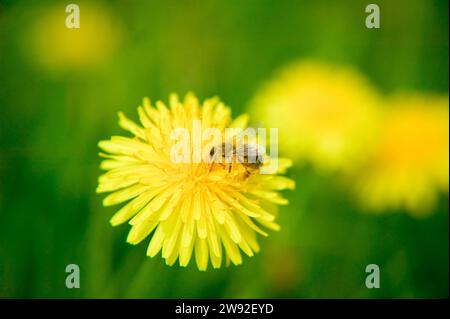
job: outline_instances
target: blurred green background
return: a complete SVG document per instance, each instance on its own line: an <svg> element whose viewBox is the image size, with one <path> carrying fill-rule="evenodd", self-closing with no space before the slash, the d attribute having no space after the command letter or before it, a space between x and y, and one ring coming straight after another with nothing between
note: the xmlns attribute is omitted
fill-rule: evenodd
<svg viewBox="0 0 450 319"><path fill-rule="evenodd" d="M385 94L403 90L415 90L448 94L448 1L375 1L381 7L381 29L368 29L364 26L366 1L176 1L134 1L78 2L81 13L81 36L75 36L64 26L66 2L50 1L31 2L0 0L0 297L47 298L51 297L212 298L259 298L282 297L305 298L384 298L448 297L449 247L448 196L442 195L433 216L417 220L402 212L379 215L361 214L353 200L332 176L319 174L309 167L294 167L289 173L297 182L297 190L285 194L292 204L282 208L279 220L283 230L260 240L262 251L253 258L246 258L241 266L199 272L192 261L188 268L167 267L160 255L152 259L145 257L146 243L133 247L125 242L128 225L112 228L108 221L117 207L105 208L101 205L102 196L95 194L99 165L97 142L121 131L117 125L117 111L123 111L133 119L143 96L166 100L170 92L194 91L201 99L217 95L231 107L235 115L241 113L257 89L279 68L298 58L314 58L358 68ZM72 262L81 267L81 289L65 288L65 266ZM381 289L365 288L365 266L372 263L379 264L381 271Z"/></svg>

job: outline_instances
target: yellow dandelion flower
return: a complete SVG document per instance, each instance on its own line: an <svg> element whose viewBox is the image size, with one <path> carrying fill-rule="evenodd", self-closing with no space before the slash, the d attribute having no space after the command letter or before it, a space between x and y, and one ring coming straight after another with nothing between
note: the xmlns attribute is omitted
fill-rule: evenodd
<svg viewBox="0 0 450 319"><path fill-rule="evenodd" d="M405 95L392 98L387 105L388 109L378 141L374 146L374 151L367 163L356 176L356 190L361 201L369 210L380 211L384 209L406 209L414 215L422 216L430 213L440 191L448 192L449 174L449 102L448 97L425 96L409 96Z"/></svg>
<svg viewBox="0 0 450 319"><path fill-rule="evenodd" d="M79 3L80 15L80 27L71 29L66 26L66 20L69 14L65 10L65 6L60 4L51 6L47 8L42 9L35 14L36 20L30 24L30 29L28 34L29 40L24 44L26 52L31 55L31 59L35 60L39 65L51 71L72 70L85 69L100 65L109 58L115 50L121 38L121 31L118 20L113 17L109 12L108 8L95 5L83 2Z"/></svg>
<svg viewBox="0 0 450 319"><path fill-rule="evenodd" d="M314 61L296 62L283 69L258 92L252 100L249 107L256 117L263 122L280 128L280 145L290 156L310 163L317 168L327 170L344 169L363 159L371 139L372 132L376 127L376 108L379 98L377 93L363 76L351 69L329 65Z"/></svg>
<svg viewBox="0 0 450 319"><path fill-rule="evenodd" d="M119 126L135 135L131 137L112 136L110 140L101 141L98 146L103 150L101 168L108 171L100 176L97 192L112 192L102 201L105 206L127 203L111 218L111 224L115 226L128 221L131 226L127 241L132 244L137 244L151 236L146 255L153 257L160 252L168 265L173 265L178 258L180 266L187 266L194 252L199 270L206 270L210 259L213 268L220 268L223 259L226 263L242 264L241 250L250 257L260 250L256 234L267 236L266 229L278 230L280 226L274 222L277 215L277 206L289 203L277 191L294 187L294 181L276 174L266 175L248 172L244 164L235 162L231 166L217 162L174 162L170 154L177 142L173 137L174 129L184 128L192 133L192 122L201 120L203 133L206 128L212 127L222 132L228 127L247 127L247 116L243 115L232 121L231 110L216 98L208 99L201 104L193 94L187 94L182 103L174 93L170 98L169 107L159 101L153 107L148 99L144 99L143 106L138 107L140 126L119 112ZM278 172L282 174L291 163L286 159L278 159ZM193 138L187 145L193 157L195 142ZM208 140L201 140L201 146L207 148Z"/></svg>

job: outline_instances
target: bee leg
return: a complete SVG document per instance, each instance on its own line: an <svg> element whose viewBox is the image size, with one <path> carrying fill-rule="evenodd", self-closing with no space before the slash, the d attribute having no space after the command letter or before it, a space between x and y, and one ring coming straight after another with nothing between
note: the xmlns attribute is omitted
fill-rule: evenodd
<svg viewBox="0 0 450 319"><path fill-rule="evenodd" d="M230 163L228 169L228 173L231 173L232 167L232 163Z"/></svg>

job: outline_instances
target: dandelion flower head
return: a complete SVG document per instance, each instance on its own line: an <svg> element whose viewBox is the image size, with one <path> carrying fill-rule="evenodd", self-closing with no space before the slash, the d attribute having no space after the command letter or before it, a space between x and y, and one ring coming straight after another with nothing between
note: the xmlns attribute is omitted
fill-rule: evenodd
<svg viewBox="0 0 450 319"><path fill-rule="evenodd" d="M386 209L405 209L415 216L421 216L430 214L439 192L448 192L449 176L449 110L448 97L415 95L404 95L393 97L386 105L387 112L384 117L379 136L367 164L365 164L355 178L357 192L363 205L373 211L382 211Z"/></svg>
<svg viewBox="0 0 450 319"><path fill-rule="evenodd" d="M258 120L283 128L280 132L280 146L291 156L301 161L310 163L316 168L327 171L339 169L346 169L364 158L365 151L371 140L372 130L376 130L376 111L379 98L377 93L363 76L351 68L330 65L316 61L307 60L294 63L284 68L271 80L264 85L250 103L250 108Z"/></svg>
<svg viewBox="0 0 450 319"><path fill-rule="evenodd" d="M51 6L41 9L43 11L35 15L38 19L32 21L28 36L30 41L26 41L26 47L27 53L32 53L31 59L48 70L53 71L58 71L88 69L99 66L110 59L119 44L121 37L121 30L119 21L109 12L108 8L83 2L79 4L81 8L80 28L68 28L65 24L68 14L60 4Z"/></svg>
<svg viewBox="0 0 450 319"><path fill-rule="evenodd" d="M258 235L267 236L267 230L278 230L279 226L275 221L278 205L285 205L289 202L279 194L280 190L294 188L294 182L278 173L283 173L291 164L289 160L280 158L276 175L249 174L242 164L233 165L232 171L221 163L173 163L170 153L175 142L170 136L174 128L192 128L192 121L201 119L202 127L213 127L223 131L228 127L246 128L248 119L247 115L240 115L233 122L230 109L217 98L206 99L202 104L193 94L187 94L181 102L176 94L170 96L169 107L159 101L153 107L148 99L144 99L143 106L138 107L140 124L135 123L119 112L119 126L132 133L132 137L113 136L110 140L101 141L98 146L103 150L101 168L107 172L100 176L97 192L112 192L102 202L106 206L126 203L111 218L111 224L115 226L127 222L132 226L127 239L130 244L137 244L151 236L147 251L147 256L154 257L160 252L167 265L173 265L178 260L180 266L187 266L194 255L198 269L206 270L210 261L214 269L230 263L237 265L242 263L242 252L251 257L259 250Z"/></svg>

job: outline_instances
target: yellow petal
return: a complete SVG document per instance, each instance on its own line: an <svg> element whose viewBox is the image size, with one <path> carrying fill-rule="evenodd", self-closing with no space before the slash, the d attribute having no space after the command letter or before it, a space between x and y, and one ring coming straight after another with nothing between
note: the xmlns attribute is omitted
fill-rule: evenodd
<svg viewBox="0 0 450 319"><path fill-rule="evenodd" d="M165 237L165 235L163 230L161 226L159 226L156 230L153 236L147 249L147 255L151 257L157 256L156 255L161 250Z"/></svg>
<svg viewBox="0 0 450 319"><path fill-rule="evenodd" d="M151 192L145 192L134 199L121 208L119 211L114 214L110 221L113 226L116 226L125 222L136 214L151 200L152 196Z"/></svg>
<svg viewBox="0 0 450 319"><path fill-rule="evenodd" d="M131 244L138 244L150 234L158 224L158 222L156 221L147 221L133 226L130 231L127 238L127 242Z"/></svg>
<svg viewBox="0 0 450 319"><path fill-rule="evenodd" d="M121 203L128 200L133 198L141 194L150 189L150 187L141 185L137 184L119 191L117 191L107 196L103 201L103 205L105 206L109 206Z"/></svg>
<svg viewBox="0 0 450 319"><path fill-rule="evenodd" d="M134 122L129 119L121 112L118 113L119 119L119 126L128 131L132 133L143 140L146 140L145 132L144 131L141 127Z"/></svg>
<svg viewBox="0 0 450 319"><path fill-rule="evenodd" d="M207 243L205 239L199 239L196 241L195 248L195 253L197 265L199 270L204 271L207 269L208 263L208 248Z"/></svg>
<svg viewBox="0 0 450 319"><path fill-rule="evenodd" d="M242 263L242 257L239 250L237 245L233 242L231 241L229 237L224 231L225 230L220 230L220 231L222 242L224 246L228 256L234 265L238 265Z"/></svg>

